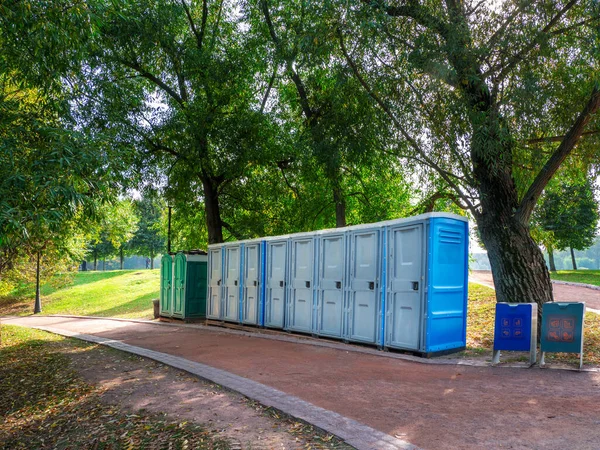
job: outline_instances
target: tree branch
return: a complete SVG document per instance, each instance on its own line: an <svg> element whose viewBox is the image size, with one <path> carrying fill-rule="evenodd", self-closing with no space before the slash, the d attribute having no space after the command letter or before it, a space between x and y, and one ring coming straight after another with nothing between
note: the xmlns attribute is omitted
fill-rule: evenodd
<svg viewBox="0 0 600 450"><path fill-rule="evenodd" d="M445 39L449 36L450 31L446 23L440 19L430 14L421 6L420 2L413 0L407 0L404 5L392 6L387 5L379 7L390 17L404 17L412 19L417 23L437 33ZM374 1L370 0L361 0L365 3L372 5Z"/></svg>
<svg viewBox="0 0 600 450"><path fill-rule="evenodd" d="M524 59L526 55L538 45L539 45L548 32L557 24L567 11L569 11L576 4L578 0L572 0L564 6L536 36L529 44L516 54L509 59L507 63L501 71L497 78L499 80L504 79L511 69Z"/></svg>
<svg viewBox="0 0 600 450"><path fill-rule="evenodd" d="M515 217L523 224L527 224L538 199L542 193L545 187L566 158L572 151L579 141L586 126L592 118L592 117L600 108L600 91L597 84L593 90L589 100L571 128L566 134L559 146L538 174L521 201Z"/></svg>
<svg viewBox="0 0 600 450"><path fill-rule="evenodd" d="M276 64L275 63L273 72L269 82L268 86L261 103L260 112L262 114L264 110L265 107L276 77L278 69L278 64Z"/></svg>
<svg viewBox="0 0 600 450"><path fill-rule="evenodd" d="M565 134L561 136L556 136L537 138L533 138L526 141L527 144L537 144L541 143L560 142L565 138ZM590 135L600 134L600 130L591 130L593 131L588 131L581 133L581 137L584 137Z"/></svg>
<svg viewBox="0 0 600 450"><path fill-rule="evenodd" d="M341 31L338 28L338 35L342 52L357 79L365 90L382 109L391 120L412 148L425 160L427 164L439 173L444 180L463 200L471 212L476 216L479 215L470 201L464 195L459 188L448 175L448 173L432 160L423 150L418 143L405 129L388 106L383 101L370 87L366 81L359 72L358 68L354 62L350 57L346 49Z"/></svg>
<svg viewBox="0 0 600 450"><path fill-rule="evenodd" d="M184 103L180 95L172 88L164 82L159 78L141 67L141 65L137 62L132 62L122 59L118 59L122 64L134 70L142 76L150 81L160 88L178 103L183 107Z"/></svg>
<svg viewBox="0 0 600 450"><path fill-rule="evenodd" d="M294 69L290 58L285 58L286 65L286 69L289 73L296 87L299 97L302 110L309 122L314 117L314 112L310 106L306 89L300 77ZM275 31L273 23L271 19L268 7L267 0L261 0L261 4L264 16L272 39L279 53L282 51L281 46L282 44Z"/></svg>

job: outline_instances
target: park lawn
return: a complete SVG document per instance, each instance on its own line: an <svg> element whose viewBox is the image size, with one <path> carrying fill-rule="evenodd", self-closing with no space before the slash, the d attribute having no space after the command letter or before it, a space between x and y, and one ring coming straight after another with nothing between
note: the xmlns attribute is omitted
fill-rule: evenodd
<svg viewBox="0 0 600 450"><path fill-rule="evenodd" d="M463 354L467 356L475 356L490 355L493 344L495 309L496 298L494 290L478 284L470 283L469 288L468 318L467 329L467 349ZM600 315L589 312L585 314L584 331L584 365L600 366ZM546 358L547 363L578 364L579 360L577 354L563 354L547 353ZM508 357L510 352L505 352Z"/></svg>
<svg viewBox="0 0 600 450"><path fill-rule="evenodd" d="M596 286L600 286L600 270L579 270L575 271L571 270L564 271L550 272L551 279L556 280L571 282L590 284Z"/></svg>
<svg viewBox="0 0 600 450"><path fill-rule="evenodd" d="M59 288L51 286L42 286L42 314L56 314L149 319L153 318L153 309L152 300L159 297L159 269L153 270L132 270L97 272L78 272L67 285ZM28 289L22 286L5 296L0 298L0 315L16 314L21 315L33 313L33 286L29 285Z"/></svg>
<svg viewBox="0 0 600 450"><path fill-rule="evenodd" d="M226 442L215 438L212 433L195 424L174 422L163 417L139 412L134 414L123 412L119 406L102 401L102 390L86 383L72 367L68 352L84 352L94 349L94 345L27 328L3 325L1 329L0 360L0 431L0 448L17 450L21 449L84 448L111 449L118 448L227 449L231 446Z"/></svg>

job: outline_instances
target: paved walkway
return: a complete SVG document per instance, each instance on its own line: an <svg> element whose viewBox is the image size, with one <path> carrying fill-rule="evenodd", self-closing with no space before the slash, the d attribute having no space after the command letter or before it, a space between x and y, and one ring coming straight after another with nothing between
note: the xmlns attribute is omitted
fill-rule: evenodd
<svg viewBox="0 0 600 450"><path fill-rule="evenodd" d="M568 284L564 284L560 282L553 281L553 292L555 301L564 302L585 302L587 310L600 314L600 290L591 288L584 285ZM469 275L469 281L485 285L494 289L493 278L491 271L471 271Z"/></svg>
<svg viewBox="0 0 600 450"><path fill-rule="evenodd" d="M312 406L349 418L348 423L351 429L356 421L389 436L385 442L402 449L402 440L426 449L484 449L504 447L515 448L560 448L597 449L600 439L600 373L534 369L526 370L520 369L423 364L325 347L262 338L258 335L230 333L210 327L184 327L102 319L85 319L50 317L29 317L14 319L3 319L3 323L51 327L73 335L84 334L174 356L185 361L198 363L206 369L219 369L214 381L220 384L219 377L237 382L248 381L259 391L264 386L289 395L281 398L293 407ZM359 448L385 448L364 441ZM267 388L261 401L267 401L270 395ZM335 419L326 429L336 428Z"/></svg>

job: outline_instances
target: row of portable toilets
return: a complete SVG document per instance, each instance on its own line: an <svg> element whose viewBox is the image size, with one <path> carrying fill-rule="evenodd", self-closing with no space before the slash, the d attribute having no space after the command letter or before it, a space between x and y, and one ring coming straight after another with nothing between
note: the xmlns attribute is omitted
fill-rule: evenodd
<svg viewBox="0 0 600 450"><path fill-rule="evenodd" d="M413 351L426 355L461 350L466 344L467 291L468 281L468 223L465 218L452 214L430 213L409 218L364 225L212 245L208 246L208 292L206 315L209 319L304 333L348 341Z"/></svg>

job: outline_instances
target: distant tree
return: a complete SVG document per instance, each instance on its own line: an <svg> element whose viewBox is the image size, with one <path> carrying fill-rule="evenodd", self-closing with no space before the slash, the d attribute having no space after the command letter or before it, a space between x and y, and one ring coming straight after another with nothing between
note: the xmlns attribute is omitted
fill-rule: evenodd
<svg viewBox="0 0 600 450"><path fill-rule="evenodd" d="M102 259L104 263L103 270L106 268L106 258L119 255L120 259L120 266L123 270L123 263L125 247L133 237L138 228L138 217L135 212L133 203L130 199L124 198L102 206L100 213L100 219L97 226L89 247L89 253L94 259L94 263L93 270L97 270L97 263L98 259Z"/></svg>
<svg viewBox="0 0 600 450"><path fill-rule="evenodd" d="M158 253L165 252L165 239L161 231L162 214L166 207L164 200L157 196L157 194L150 192L145 192L141 199L135 200L133 204L139 220L137 224L138 228L128 243L128 248L131 253L149 257L151 262L151 269L154 269L154 259Z"/></svg>
<svg viewBox="0 0 600 450"><path fill-rule="evenodd" d="M589 180L580 180L578 181L561 181L557 186L546 190L540 206L539 219L542 229L547 232L551 232L555 243L554 247L560 250L570 249L573 269L577 269L574 250L585 250L593 245L599 218L598 204L594 196L594 190Z"/></svg>

